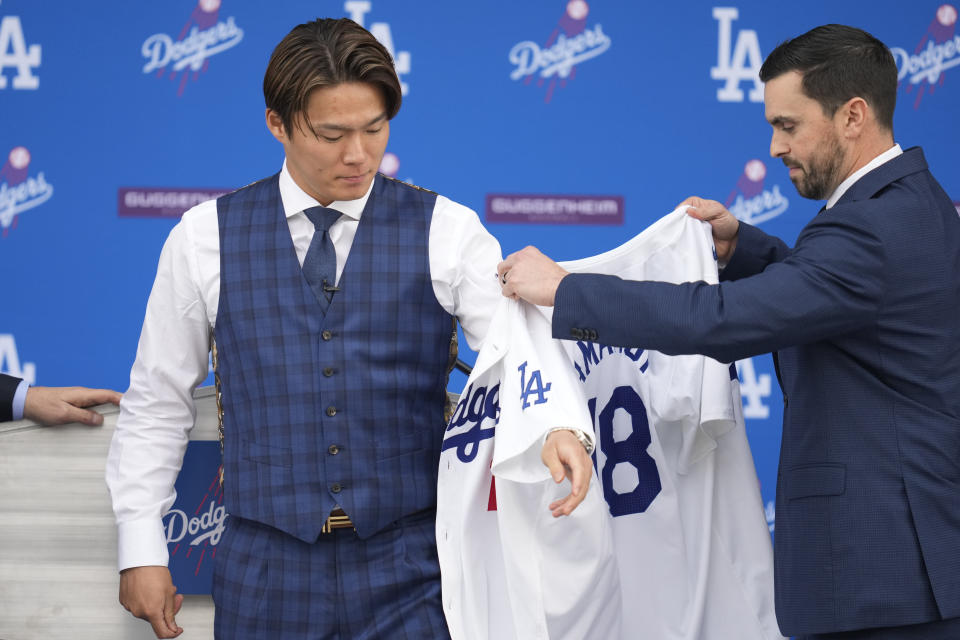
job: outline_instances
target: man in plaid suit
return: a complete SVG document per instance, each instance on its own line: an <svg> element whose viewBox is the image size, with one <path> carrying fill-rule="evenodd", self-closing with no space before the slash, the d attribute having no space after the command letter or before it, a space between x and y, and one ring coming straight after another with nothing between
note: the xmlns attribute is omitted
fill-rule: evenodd
<svg viewBox="0 0 960 640"><path fill-rule="evenodd" d="M182 602L171 580L161 518L174 501L173 486L194 419L191 390L206 377L208 353L213 346L222 410L224 500L229 516L216 552L213 590L218 638L446 638L434 531L437 474L452 331L458 318L470 345L478 349L501 290L494 276L501 249L472 211L434 193L377 174L402 94L389 52L366 31L350 20L322 19L295 27L274 50L264 80L267 127L285 149L286 160L280 173L188 211L166 241L106 469L119 527L120 600L134 615L148 620L160 639L181 634L174 617ZM562 479L562 460L588 475L591 461L572 433L557 432L545 446L545 459ZM582 478L560 511L568 513L587 492Z"/></svg>

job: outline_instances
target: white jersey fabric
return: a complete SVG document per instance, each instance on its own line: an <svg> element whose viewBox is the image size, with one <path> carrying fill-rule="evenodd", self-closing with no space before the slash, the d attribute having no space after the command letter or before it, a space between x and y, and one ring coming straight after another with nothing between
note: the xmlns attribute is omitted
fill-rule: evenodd
<svg viewBox="0 0 960 640"><path fill-rule="evenodd" d="M779 640L773 605L772 551L756 475L744 428L738 384L733 368L702 356L667 356L657 352L551 339L551 310L503 299L446 433L440 462L437 527L444 607L453 639L518 638L702 640ZM571 272L605 273L636 280L717 282L717 270L709 226L691 218L680 208L622 246L601 255L561 265ZM538 456L546 432L558 425L595 432L595 474L587 498L570 517L553 519L546 505L569 492L569 483L554 484Z"/></svg>

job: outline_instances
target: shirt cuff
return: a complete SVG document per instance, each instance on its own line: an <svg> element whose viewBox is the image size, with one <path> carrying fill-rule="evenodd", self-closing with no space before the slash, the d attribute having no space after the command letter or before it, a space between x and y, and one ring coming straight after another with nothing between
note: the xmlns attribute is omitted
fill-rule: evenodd
<svg viewBox="0 0 960 640"><path fill-rule="evenodd" d="M30 385L25 380L21 380L16 390L12 403L12 420L19 420L23 419L27 391Z"/></svg>
<svg viewBox="0 0 960 640"><path fill-rule="evenodd" d="M169 556L162 523L152 519L139 520L119 523L118 528L118 571L133 567L146 566L168 566Z"/></svg>

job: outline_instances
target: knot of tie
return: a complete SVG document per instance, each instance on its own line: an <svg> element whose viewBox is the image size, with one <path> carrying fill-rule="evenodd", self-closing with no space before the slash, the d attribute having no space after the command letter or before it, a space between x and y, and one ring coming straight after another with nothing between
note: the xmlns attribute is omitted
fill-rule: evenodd
<svg viewBox="0 0 960 640"><path fill-rule="evenodd" d="M341 214L339 211L321 206L305 209L304 213L313 224L318 232L322 233L328 230L334 222L338 219Z"/></svg>

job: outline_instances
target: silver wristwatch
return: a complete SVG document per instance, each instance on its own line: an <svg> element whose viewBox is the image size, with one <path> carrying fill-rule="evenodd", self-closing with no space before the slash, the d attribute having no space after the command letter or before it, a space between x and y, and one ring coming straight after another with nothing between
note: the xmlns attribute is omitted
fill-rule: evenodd
<svg viewBox="0 0 960 640"><path fill-rule="evenodd" d="M594 449L594 445L590 438L588 438L584 432L570 427L555 427L549 430L548 435L557 431L568 431L574 434L574 435L586 451L588 455L592 454Z"/></svg>

